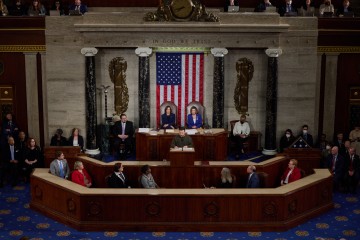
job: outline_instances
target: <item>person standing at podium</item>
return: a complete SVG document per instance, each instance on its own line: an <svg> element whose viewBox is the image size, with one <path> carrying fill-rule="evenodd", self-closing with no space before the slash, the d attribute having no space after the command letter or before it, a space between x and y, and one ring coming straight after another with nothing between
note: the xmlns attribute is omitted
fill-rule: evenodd
<svg viewBox="0 0 360 240"><path fill-rule="evenodd" d="M176 148L174 149L181 148L193 148L193 142L190 136L186 135L185 131L185 127L180 127L179 130L179 134L173 138L171 145L171 148Z"/></svg>

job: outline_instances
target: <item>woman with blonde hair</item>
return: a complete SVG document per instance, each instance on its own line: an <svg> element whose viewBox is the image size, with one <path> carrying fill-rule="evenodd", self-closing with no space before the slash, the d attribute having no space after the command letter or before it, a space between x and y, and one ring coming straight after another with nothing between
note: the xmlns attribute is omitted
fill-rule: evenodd
<svg viewBox="0 0 360 240"><path fill-rule="evenodd" d="M0 0L0 16L7 16L9 14L8 11L7 7L4 3L3 0Z"/></svg>
<svg viewBox="0 0 360 240"><path fill-rule="evenodd" d="M72 174L71 179L73 182L86 187L91 187L92 183L91 177L90 176L84 168L83 163L80 161L76 161L74 164L74 170Z"/></svg>
<svg viewBox="0 0 360 240"><path fill-rule="evenodd" d="M232 175L229 168L225 167L224 167L221 172L221 179L220 183L218 187L221 188L233 188L235 184L235 177L233 176Z"/></svg>

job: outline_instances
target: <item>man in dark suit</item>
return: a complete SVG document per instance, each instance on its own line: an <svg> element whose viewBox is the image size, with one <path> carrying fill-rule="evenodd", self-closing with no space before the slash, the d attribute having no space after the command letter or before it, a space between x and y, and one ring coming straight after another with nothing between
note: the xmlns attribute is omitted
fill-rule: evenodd
<svg viewBox="0 0 360 240"><path fill-rule="evenodd" d="M339 154L339 149L337 146L333 146L331 150L331 154L328 155L327 160L328 167L329 171L333 174L333 182L334 190L340 190L341 184L344 176L345 162L344 158Z"/></svg>
<svg viewBox="0 0 360 240"><path fill-rule="evenodd" d="M126 176L124 175L123 170L124 166L120 163L116 163L114 166L114 171L110 177L108 178L107 183L110 188L130 188L128 185Z"/></svg>
<svg viewBox="0 0 360 240"><path fill-rule="evenodd" d="M298 136L300 136L308 143L310 147L313 147L313 139L312 134L311 136L308 132L308 125L303 125L302 129L302 133Z"/></svg>
<svg viewBox="0 0 360 240"><path fill-rule="evenodd" d="M131 121L127 121L127 117L126 114L121 114L120 117L120 121L116 122L113 128L114 142L114 148L117 153L118 154L123 155L123 150L125 154L125 156L131 151L132 147L133 138L134 132L133 124ZM122 144L124 145L125 149L119 149Z"/></svg>
<svg viewBox="0 0 360 240"><path fill-rule="evenodd" d="M292 0L285 0L285 2L278 8L278 12L280 15L281 16L296 16L297 14L297 8L292 4Z"/></svg>
<svg viewBox="0 0 360 240"><path fill-rule="evenodd" d="M334 141L334 146L337 146L339 149L339 154L343 156L344 158L345 156L346 150L343 139L343 133L338 133L335 140Z"/></svg>
<svg viewBox="0 0 360 240"><path fill-rule="evenodd" d="M357 188L360 176L360 160L359 155L355 154L355 148L351 147L349 149L349 154L346 155L346 164L344 180L344 187L345 192L356 193Z"/></svg>
<svg viewBox="0 0 360 240"><path fill-rule="evenodd" d="M87 6L85 4L81 4L81 0L75 0L74 4L71 4L69 7L69 11L72 10L76 10L80 12L82 14L83 14L88 11Z"/></svg>
<svg viewBox="0 0 360 240"><path fill-rule="evenodd" d="M9 137L8 140L8 144L4 147L2 156L3 158L2 162L3 164L3 174L7 173L8 175L8 179L9 183L13 186L17 185L20 174L20 170L22 163L20 160L20 151L15 144L15 141L13 137ZM6 176L2 176L2 178L4 177ZM2 180L1 178L1 182L2 184Z"/></svg>
<svg viewBox="0 0 360 240"><path fill-rule="evenodd" d="M247 169L247 173L249 174L246 186L246 188L258 188L260 187L260 183L259 178L256 172L256 167L253 165L249 165Z"/></svg>

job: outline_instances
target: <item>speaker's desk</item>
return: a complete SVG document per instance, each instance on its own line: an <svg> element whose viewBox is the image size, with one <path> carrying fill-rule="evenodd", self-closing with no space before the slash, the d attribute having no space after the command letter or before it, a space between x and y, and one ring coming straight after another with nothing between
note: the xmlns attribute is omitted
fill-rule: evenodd
<svg viewBox="0 0 360 240"><path fill-rule="evenodd" d="M227 152L228 132L224 129L211 129L211 133L206 133L203 129L199 129L197 134L193 135L188 135L192 138L196 152L195 153L195 161L224 161L227 156ZM167 160L169 156L169 151L172 140L178 133L177 128L173 132L169 132L162 130L158 131L155 136L149 133L142 133L138 131L136 133L136 156L137 160L142 161L160 161Z"/></svg>

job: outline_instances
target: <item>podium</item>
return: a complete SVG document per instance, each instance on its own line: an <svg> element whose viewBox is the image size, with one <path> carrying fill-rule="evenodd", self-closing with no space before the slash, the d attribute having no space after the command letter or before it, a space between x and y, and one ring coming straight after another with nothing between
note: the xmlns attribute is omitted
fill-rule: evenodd
<svg viewBox="0 0 360 240"><path fill-rule="evenodd" d="M194 166L194 162L196 159L195 149L194 148L190 148L184 149L181 148L177 149L170 149L169 156L170 165L173 167L173 166L177 167Z"/></svg>

